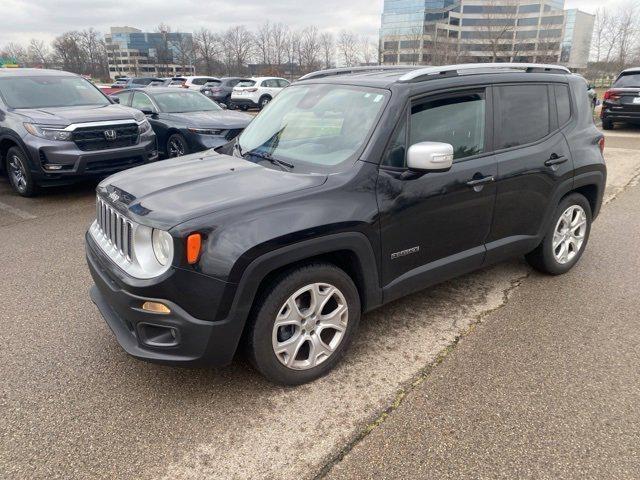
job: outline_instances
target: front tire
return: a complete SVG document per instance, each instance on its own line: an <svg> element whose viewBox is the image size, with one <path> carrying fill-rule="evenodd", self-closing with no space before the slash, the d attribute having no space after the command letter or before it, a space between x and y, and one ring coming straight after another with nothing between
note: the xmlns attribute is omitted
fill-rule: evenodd
<svg viewBox="0 0 640 480"><path fill-rule="evenodd" d="M185 138L181 134L175 133L170 136L167 141L167 145L166 149L168 158L174 158L186 155L189 153L189 148Z"/></svg>
<svg viewBox="0 0 640 480"><path fill-rule="evenodd" d="M259 99L259 107L261 110L265 108L270 102L272 100L270 96L266 95L265 95Z"/></svg>
<svg viewBox="0 0 640 480"><path fill-rule="evenodd" d="M526 255L527 262L538 271L552 275L559 275L568 272L580 259L586 247L589 238L592 220L592 212L588 200L581 194L575 193L569 195L562 200L555 211L549 230L540 245L533 251Z"/></svg>
<svg viewBox="0 0 640 480"><path fill-rule="evenodd" d="M361 311L358 291L350 277L342 270L331 264L315 263L286 272L271 283L269 288L259 296L252 311L252 324L248 333L247 346L250 361L259 372L272 382L289 386L307 383L328 373L341 360L358 327Z"/></svg>
<svg viewBox="0 0 640 480"><path fill-rule="evenodd" d="M38 188L33 178L25 155L21 149L16 147L13 147L8 150L6 158L6 171L11 185L18 194L25 197L33 197L37 192Z"/></svg>

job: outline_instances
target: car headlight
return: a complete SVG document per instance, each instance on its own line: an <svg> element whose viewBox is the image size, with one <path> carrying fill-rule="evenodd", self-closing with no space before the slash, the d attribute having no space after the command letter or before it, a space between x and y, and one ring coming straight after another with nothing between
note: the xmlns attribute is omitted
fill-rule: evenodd
<svg viewBox="0 0 640 480"><path fill-rule="evenodd" d="M25 129L31 134L38 137L43 138L50 140L61 141L68 141L72 139L73 132L50 127L42 126L30 123L23 123Z"/></svg>
<svg viewBox="0 0 640 480"><path fill-rule="evenodd" d="M146 133L150 131L152 127L151 126L147 119L145 118L140 122L138 123L139 129L139 133L142 134Z"/></svg>
<svg viewBox="0 0 640 480"><path fill-rule="evenodd" d="M218 129L208 129L192 128L188 128L189 131L193 133L204 135L220 135L223 131L224 130Z"/></svg>
<svg viewBox="0 0 640 480"><path fill-rule="evenodd" d="M168 232L161 230L153 229L152 234L152 249L157 260L162 266L166 266L173 258L173 238Z"/></svg>

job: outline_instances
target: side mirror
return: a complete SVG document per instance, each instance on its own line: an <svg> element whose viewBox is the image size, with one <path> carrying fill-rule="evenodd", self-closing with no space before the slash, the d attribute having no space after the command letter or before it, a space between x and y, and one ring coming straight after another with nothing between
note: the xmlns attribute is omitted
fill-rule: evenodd
<svg viewBox="0 0 640 480"><path fill-rule="evenodd" d="M111 100L115 103L119 104L120 102L120 98L116 96L109 96L110 100Z"/></svg>
<svg viewBox="0 0 640 480"><path fill-rule="evenodd" d="M139 110L146 115L151 116L155 114L156 113L153 109L149 108L144 108Z"/></svg>
<svg viewBox="0 0 640 480"><path fill-rule="evenodd" d="M410 170L421 171L445 171L450 169L453 162L454 150L452 145L440 142L421 142L411 146L408 151L407 156L407 165Z"/></svg>

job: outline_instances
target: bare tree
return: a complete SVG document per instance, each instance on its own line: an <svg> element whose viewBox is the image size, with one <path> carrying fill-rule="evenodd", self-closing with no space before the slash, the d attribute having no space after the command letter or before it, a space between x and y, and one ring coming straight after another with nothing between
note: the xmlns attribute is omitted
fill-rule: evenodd
<svg viewBox="0 0 640 480"><path fill-rule="evenodd" d="M25 63L28 59L27 50L23 46L15 42L11 42L6 45L0 51L0 56L8 58L18 63Z"/></svg>
<svg viewBox="0 0 640 480"><path fill-rule="evenodd" d="M227 30L221 38L221 44L223 48L223 54L227 68L229 74L233 73L240 74L246 70L246 66L250 57L253 52L254 42L252 33L247 30L245 26L235 26Z"/></svg>
<svg viewBox="0 0 640 480"><path fill-rule="evenodd" d="M484 3L485 13L481 19L481 24L477 28L490 46L491 56L491 61L496 62L501 55L504 55L505 47L509 52L512 50L517 16L518 0L489 0Z"/></svg>
<svg viewBox="0 0 640 480"><path fill-rule="evenodd" d="M320 50L320 43L318 29L315 25L304 29L301 33L299 48L299 62L303 71L308 72L317 69L319 65L318 55Z"/></svg>
<svg viewBox="0 0 640 480"><path fill-rule="evenodd" d="M81 34L75 30L70 32L65 32L54 40L52 45L54 53L58 60L64 70L81 74L85 73L86 60L86 54L82 46Z"/></svg>
<svg viewBox="0 0 640 480"><path fill-rule="evenodd" d="M358 40L356 35L348 31L344 30L339 33L337 46L340 60L345 66L349 67L357 65L359 62L358 47Z"/></svg>
<svg viewBox="0 0 640 480"><path fill-rule="evenodd" d="M174 62L178 63L181 67L183 72L187 71L191 72L191 68L195 62L194 57L194 45L192 36L178 33L171 41L171 47L175 55Z"/></svg>
<svg viewBox="0 0 640 480"><path fill-rule="evenodd" d="M255 50L259 56L259 60L265 67L270 67L272 62L271 58L272 48L271 49L272 41L272 28L269 22L267 21L259 27L255 34L254 34Z"/></svg>
<svg viewBox="0 0 640 480"><path fill-rule="evenodd" d="M167 73L169 64L173 63L173 52L171 48L171 42L170 38L171 28L168 24L160 23L156 29L156 32L160 34L155 42L155 51L156 55L155 59L156 65L160 67L160 75Z"/></svg>
<svg viewBox="0 0 640 480"><path fill-rule="evenodd" d="M31 64L48 68L51 62L51 51L47 44L43 40L31 39L29 44L28 51L28 57Z"/></svg>
<svg viewBox="0 0 640 480"><path fill-rule="evenodd" d="M379 63L378 56L378 48L376 44L372 42L370 38L364 35L360 40L360 57L365 64Z"/></svg>
<svg viewBox="0 0 640 480"><path fill-rule="evenodd" d="M324 32L320 34L319 42L320 44L320 49L323 61L324 68L331 68L334 62L333 63L335 52L335 40L333 34L329 32Z"/></svg>
<svg viewBox="0 0 640 480"><path fill-rule="evenodd" d="M270 57L275 65L280 69L285 62L287 50L290 39L290 33L288 27L282 23L278 23L271 26L271 39L270 46L271 50Z"/></svg>
<svg viewBox="0 0 640 480"><path fill-rule="evenodd" d="M220 51L221 51L220 42L218 36L206 28L203 28L193 34L193 41L194 55L200 69L204 71L205 74L212 75L215 71L219 63Z"/></svg>

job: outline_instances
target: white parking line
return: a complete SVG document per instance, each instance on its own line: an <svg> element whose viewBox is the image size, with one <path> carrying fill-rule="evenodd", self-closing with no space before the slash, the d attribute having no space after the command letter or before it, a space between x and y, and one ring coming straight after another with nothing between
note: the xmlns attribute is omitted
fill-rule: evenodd
<svg viewBox="0 0 640 480"><path fill-rule="evenodd" d="M4 210L23 219L28 220L35 219L38 217L25 211L15 207L13 207L4 203L0 202L0 210Z"/></svg>

